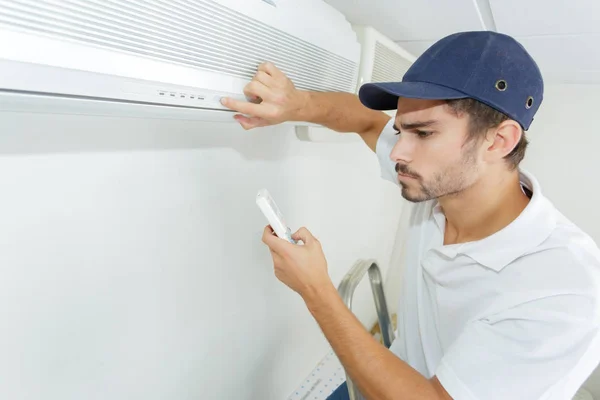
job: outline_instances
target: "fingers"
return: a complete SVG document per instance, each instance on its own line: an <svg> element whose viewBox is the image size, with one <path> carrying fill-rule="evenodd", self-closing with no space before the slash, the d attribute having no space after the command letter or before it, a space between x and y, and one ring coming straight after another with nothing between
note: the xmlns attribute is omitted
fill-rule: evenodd
<svg viewBox="0 0 600 400"><path fill-rule="evenodd" d="M264 230L262 239L264 243L277 252L283 250L290 245L293 246L292 244L282 239L275 235L270 225L267 225ZM319 243L318 239L316 239L308 229L303 227L296 232L291 236L295 240L301 240L305 244L315 243Z"/></svg>
<svg viewBox="0 0 600 400"><path fill-rule="evenodd" d="M273 83L274 80L272 76L270 75L265 71L260 70L254 75L256 76L252 79L254 80L261 83L267 87L271 87Z"/></svg>
<svg viewBox="0 0 600 400"><path fill-rule="evenodd" d="M226 107L238 112L255 117L252 119L241 119L235 118L241 123L243 127L247 129L260 126L260 122L265 122L267 121L259 121L270 115L270 109L263 104L257 103L255 99L260 98L262 99L269 98L271 93L270 89L260 82L256 81L252 81L243 89L244 93L251 101L241 101L233 98L225 97L221 99L221 103ZM261 126L267 125L266 123Z"/></svg>
<svg viewBox="0 0 600 400"><path fill-rule="evenodd" d="M267 225L264 230L263 232L262 241L273 250L275 250L275 249L279 243L280 242L286 242L286 241L280 238L275 234L270 225Z"/></svg>
<svg viewBox="0 0 600 400"><path fill-rule="evenodd" d="M271 92L269 88L263 83L256 80L253 80L245 86L243 92L248 97L257 97L262 99L266 99L270 97Z"/></svg>
<svg viewBox="0 0 600 400"><path fill-rule="evenodd" d="M263 233L263 242L267 236L273 236L274 234L274 232L271 226L269 225L268 225L264 228Z"/></svg>
<svg viewBox="0 0 600 400"><path fill-rule="evenodd" d="M291 236L295 240L300 240L306 245L308 245L312 243L318 243L318 241L307 228L303 227Z"/></svg>
<svg viewBox="0 0 600 400"><path fill-rule="evenodd" d="M258 70L259 71L263 71L267 73L269 75L274 78L278 78L285 77L285 74L274 65L273 63L269 62L264 62L259 65Z"/></svg>
<svg viewBox="0 0 600 400"><path fill-rule="evenodd" d="M226 107L245 115L235 116L235 119L241 124L244 129L248 129L277 124L290 119L294 117L290 113L298 108L295 104L301 96L295 96L295 89L285 74L271 63L266 62L259 65L258 70L253 79L244 87L243 91L247 99L246 101L225 97L221 99L221 103Z"/></svg>
<svg viewBox="0 0 600 400"><path fill-rule="evenodd" d="M269 125L268 121L264 120L263 118L257 117L248 117L241 115L235 115L234 118L243 128L247 130L259 127L263 127Z"/></svg>
<svg viewBox="0 0 600 400"><path fill-rule="evenodd" d="M263 232L262 241L269 247L271 251L283 256L291 250L295 245L291 243L284 239L280 238L273 232L272 228L268 224L265 228Z"/></svg>
<svg viewBox="0 0 600 400"><path fill-rule="evenodd" d="M233 110L244 114L257 116L261 109L261 105L245 101L241 101L233 98L225 97L221 99L221 103L226 107Z"/></svg>

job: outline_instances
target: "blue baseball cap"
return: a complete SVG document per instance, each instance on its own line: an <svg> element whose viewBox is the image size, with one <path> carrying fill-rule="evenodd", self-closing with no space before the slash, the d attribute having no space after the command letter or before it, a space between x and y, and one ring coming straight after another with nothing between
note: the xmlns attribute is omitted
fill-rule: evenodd
<svg viewBox="0 0 600 400"><path fill-rule="evenodd" d="M417 59L405 74L401 82L367 83L359 89L359 98L366 107L378 110L396 110L399 97L438 100L473 98L503 113L520 124L524 130L528 130L543 99L543 79L537 64L520 43L510 36L490 31L475 31L452 34L436 42Z"/></svg>

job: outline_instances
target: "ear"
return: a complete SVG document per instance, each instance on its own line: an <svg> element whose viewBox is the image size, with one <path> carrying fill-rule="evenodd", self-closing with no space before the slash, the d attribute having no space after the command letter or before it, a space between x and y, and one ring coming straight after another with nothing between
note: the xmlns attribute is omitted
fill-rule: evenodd
<svg viewBox="0 0 600 400"><path fill-rule="evenodd" d="M488 134L487 139L488 146L485 156L486 159L491 162L495 162L503 160L505 156L511 153L519 142L523 133L520 125L515 120L506 120L491 130Z"/></svg>

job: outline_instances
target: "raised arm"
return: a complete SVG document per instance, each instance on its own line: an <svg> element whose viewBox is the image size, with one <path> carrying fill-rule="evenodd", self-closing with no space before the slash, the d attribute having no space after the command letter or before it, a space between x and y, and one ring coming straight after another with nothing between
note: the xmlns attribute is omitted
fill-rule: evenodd
<svg viewBox="0 0 600 400"><path fill-rule="evenodd" d="M236 115L236 120L246 129L272 125L288 121L304 121L319 124L338 132L353 132L358 133L367 145L374 151L379 136L390 117L383 112L372 110L364 106L355 94L340 92L310 92L297 89L292 82L284 73L271 63L262 63L253 79L243 91L250 101L241 101L225 97L222 101L223 105L244 115Z"/></svg>

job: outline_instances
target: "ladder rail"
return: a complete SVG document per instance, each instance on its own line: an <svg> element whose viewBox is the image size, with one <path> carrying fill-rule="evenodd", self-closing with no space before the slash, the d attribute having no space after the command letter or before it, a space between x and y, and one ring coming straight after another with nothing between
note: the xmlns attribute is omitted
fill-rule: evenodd
<svg viewBox="0 0 600 400"><path fill-rule="evenodd" d="M394 339L394 334L390 316L383 288L383 281L380 269L376 261L372 259L366 260L361 259L356 262L350 270L344 277L338 287L338 292L347 307L352 311L352 301L353 295L358 285L367 274L368 274L375 305L383 342L387 349L390 347ZM350 400L359 400L363 398L347 373L346 376Z"/></svg>

